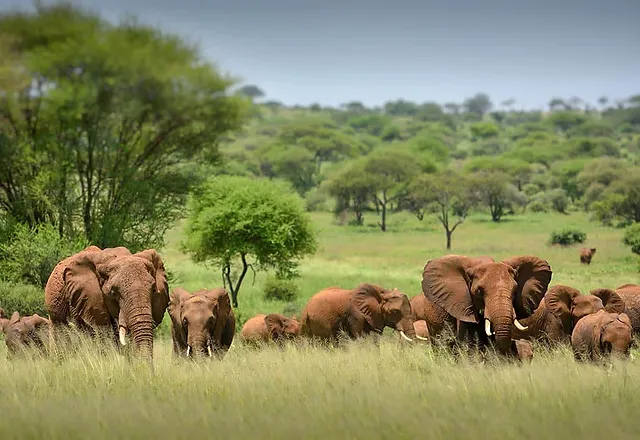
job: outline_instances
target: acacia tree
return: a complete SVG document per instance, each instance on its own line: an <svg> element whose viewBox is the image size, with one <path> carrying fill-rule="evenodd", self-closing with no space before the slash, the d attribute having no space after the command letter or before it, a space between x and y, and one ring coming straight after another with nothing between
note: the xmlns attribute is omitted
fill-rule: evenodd
<svg viewBox="0 0 640 440"><path fill-rule="evenodd" d="M472 182L479 201L488 207L491 215L492 221L499 222L503 216L512 211L515 205L524 204L525 200L514 185L509 182L510 176L503 172L492 171L494 172L483 172L477 173L471 177Z"/></svg>
<svg viewBox="0 0 640 440"><path fill-rule="evenodd" d="M363 225L363 216L364 212L371 200L371 196L374 191L374 182L370 175L365 171L365 164L363 160L352 162L337 172L329 179L324 182L323 186L330 195L336 198L336 215L346 209L350 209L356 214L356 225Z"/></svg>
<svg viewBox="0 0 640 440"><path fill-rule="evenodd" d="M304 202L289 185L282 181L233 176L221 176L208 180L194 191L188 202L188 216L182 248L197 262L209 262L221 268L224 286L230 290L234 308L238 306L238 293L249 269L258 270L274 269L279 277L286 278L295 276L298 259L315 252L317 243L310 219L304 208ZM239 267L239 275L233 276L233 267Z"/></svg>
<svg viewBox="0 0 640 440"><path fill-rule="evenodd" d="M370 183L371 194L380 211L380 220L378 224L384 233L387 228L387 215L389 204L395 202L406 196L411 179L420 172L420 168L413 155L388 149L375 152L368 156L361 171L366 175Z"/></svg>
<svg viewBox="0 0 640 440"><path fill-rule="evenodd" d="M219 74L210 63L205 62L197 50L177 37L130 20L114 25L82 9L67 4L56 4L49 6L38 5L35 12L12 12L0 15L0 27L29 81L7 88L3 80L0 85L0 151L4 159L0 171L0 205L19 221L32 224L51 222L57 225L61 234L72 235L77 229L93 243L102 247L124 245L134 249L146 246L161 246L164 233L177 217L191 185L197 182L194 169L197 164L217 161L218 145L224 134L238 127L242 120L243 98L226 96L233 80Z"/></svg>
<svg viewBox="0 0 640 440"><path fill-rule="evenodd" d="M421 175L414 179L409 189L408 198L414 212L434 212L445 230L446 240L446 249L451 249L451 240L453 232L463 223L475 203L475 199L468 179L452 171L447 170L434 174L427 174Z"/></svg>

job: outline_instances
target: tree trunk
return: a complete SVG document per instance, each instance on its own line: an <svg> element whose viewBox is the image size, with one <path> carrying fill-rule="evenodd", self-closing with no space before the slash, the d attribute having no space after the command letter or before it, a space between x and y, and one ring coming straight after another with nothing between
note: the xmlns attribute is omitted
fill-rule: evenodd
<svg viewBox="0 0 640 440"><path fill-rule="evenodd" d="M381 203L381 221L380 226L382 231L385 232L386 230L386 221L387 207L385 203Z"/></svg>
<svg viewBox="0 0 640 440"><path fill-rule="evenodd" d="M452 231L449 231L447 228L446 230L446 249L449 250L451 249L451 243Z"/></svg>

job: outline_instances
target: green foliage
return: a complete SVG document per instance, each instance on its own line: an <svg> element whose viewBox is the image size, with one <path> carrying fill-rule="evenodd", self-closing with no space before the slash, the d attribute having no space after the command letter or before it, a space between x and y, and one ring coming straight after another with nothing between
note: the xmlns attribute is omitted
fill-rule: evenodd
<svg viewBox="0 0 640 440"><path fill-rule="evenodd" d="M22 224L16 224L12 231L11 237L6 241L0 244L0 280L16 283L25 283L44 288L51 272L57 263L63 259L87 247L88 243L84 240L78 240L72 241L60 236L54 226L45 224L32 228Z"/></svg>
<svg viewBox="0 0 640 440"><path fill-rule="evenodd" d="M640 223L635 223L630 226L626 228L623 238L623 243L631 248L631 251L636 254L640 255Z"/></svg>
<svg viewBox="0 0 640 440"><path fill-rule="evenodd" d="M517 206L523 206L526 201L525 196L519 192L515 186L509 182L510 176L504 172L496 171L491 172L482 172L472 176L472 185L480 203L489 208L492 221L499 222L504 215L513 213Z"/></svg>
<svg viewBox="0 0 640 440"><path fill-rule="evenodd" d="M263 288L264 292L263 296L266 301L274 301L293 302L299 297L300 293L299 287L295 281L290 279L282 279L272 275L269 275L265 281Z"/></svg>
<svg viewBox="0 0 640 440"><path fill-rule="evenodd" d="M22 315L31 315L36 313L44 317L48 317L48 311L46 310L44 298L44 289L30 284L26 284L9 282L0 282L0 307L4 309L9 317L14 311L18 311Z"/></svg>
<svg viewBox="0 0 640 440"><path fill-rule="evenodd" d="M495 124L490 122L476 122L478 123L471 124L469 128L470 130L472 140L482 140L494 137L498 135L500 131L499 127Z"/></svg>
<svg viewBox="0 0 640 440"><path fill-rule="evenodd" d="M605 189L603 191L598 201L592 204L592 208L599 220L605 224L612 225L615 221L619 225L626 225L636 222L640 222L640 170L636 169L630 169L628 174L624 174Z"/></svg>
<svg viewBox="0 0 640 440"><path fill-rule="evenodd" d="M12 42L11 48L30 77L27 83L2 90L3 99L0 108L3 120L11 119L13 124L0 124L0 205L18 221L33 226L43 222L53 223L68 237L80 232L90 241L101 246L125 245L134 250L163 244L164 233L178 217L194 179L196 166L218 160L218 145L225 134L239 127L245 107L243 98L225 96L233 81L219 73L196 49L175 36L128 19L115 25L87 11L64 3L37 7L33 12L7 12L0 15L0 28Z"/></svg>
<svg viewBox="0 0 640 440"><path fill-rule="evenodd" d="M549 240L549 244L554 245L568 246L570 245L583 243L586 241L587 235L586 233L577 229L571 228L566 228L560 231L556 231L552 232Z"/></svg>
<svg viewBox="0 0 640 440"><path fill-rule="evenodd" d="M274 269L279 276L286 278L294 275L299 259L314 252L317 246L314 230L304 209L304 201L283 182L232 176L219 176L206 181L188 200L188 216L183 247L197 262L209 262L220 268L231 292L234 304L237 308L237 295L248 269L261 270ZM240 276L232 277L232 267L240 261Z"/></svg>

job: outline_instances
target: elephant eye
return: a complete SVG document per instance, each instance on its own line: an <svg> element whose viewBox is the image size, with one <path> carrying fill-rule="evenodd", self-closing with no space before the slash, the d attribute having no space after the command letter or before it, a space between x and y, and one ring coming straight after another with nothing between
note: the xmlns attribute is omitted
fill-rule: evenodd
<svg viewBox="0 0 640 440"><path fill-rule="evenodd" d="M185 328L188 324L187 318L184 318L182 322L183 326L185 326Z"/></svg>

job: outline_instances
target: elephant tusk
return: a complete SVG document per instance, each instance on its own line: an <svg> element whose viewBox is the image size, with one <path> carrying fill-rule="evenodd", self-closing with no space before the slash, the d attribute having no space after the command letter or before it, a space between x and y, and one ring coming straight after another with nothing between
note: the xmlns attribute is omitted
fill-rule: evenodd
<svg viewBox="0 0 640 440"><path fill-rule="evenodd" d="M416 338L420 340L427 341L431 341L427 338L425 338L418 335L416 335Z"/></svg>
<svg viewBox="0 0 640 440"><path fill-rule="evenodd" d="M402 337L404 339L409 342L413 342L414 341L410 338L409 338L401 329L400 334Z"/></svg>
<svg viewBox="0 0 640 440"><path fill-rule="evenodd" d="M122 346L126 346L126 338L125 340L126 333L126 329L123 327L119 327L119 339L120 343Z"/></svg>
<svg viewBox="0 0 640 440"><path fill-rule="evenodd" d="M487 319L485 319L485 332L488 337L492 336L493 334L491 331L491 322Z"/></svg>
<svg viewBox="0 0 640 440"><path fill-rule="evenodd" d="M528 326L524 326L516 319L514 319L514 324L517 329L521 331L525 331L528 330Z"/></svg>
<svg viewBox="0 0 640 440"><path fill-rule="evenodd" d="M188 357L190 356L191 348L190 344L189 346L188 344L186 355Z"/></svg>
<svg viewBox="0 0 640 440"><path fill-rule="evenodd" d="M210 345L207 345L208 355L211 359L212 355L212 350Z"/></svg>

